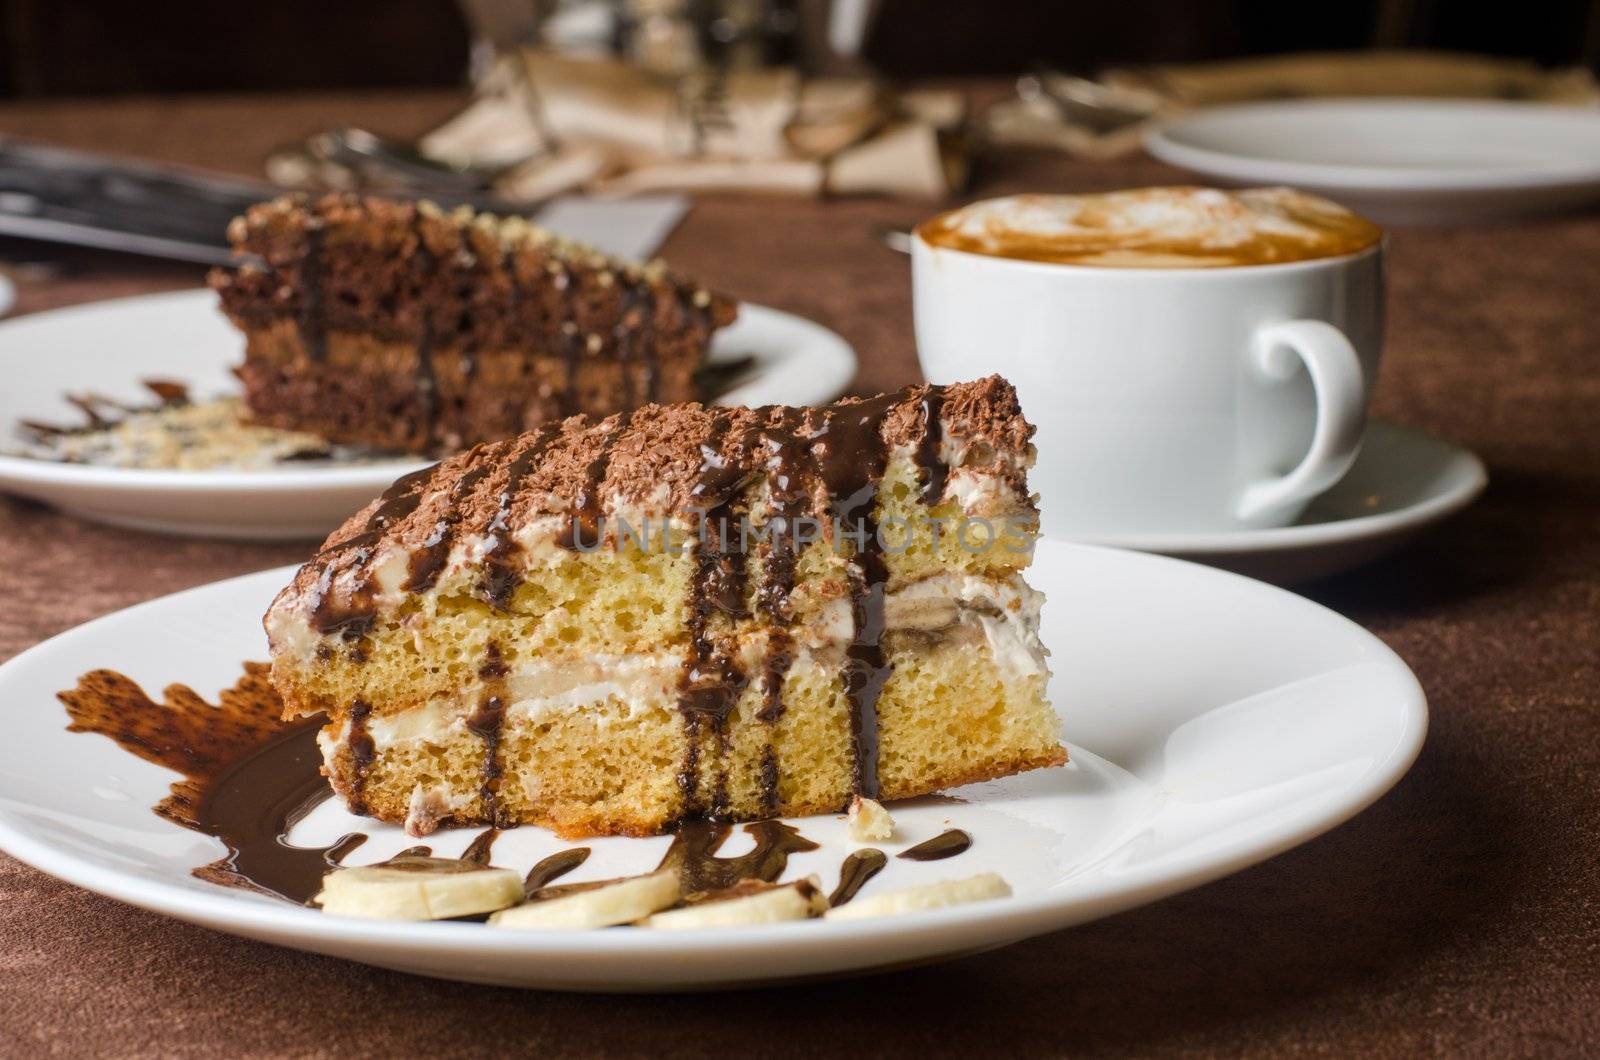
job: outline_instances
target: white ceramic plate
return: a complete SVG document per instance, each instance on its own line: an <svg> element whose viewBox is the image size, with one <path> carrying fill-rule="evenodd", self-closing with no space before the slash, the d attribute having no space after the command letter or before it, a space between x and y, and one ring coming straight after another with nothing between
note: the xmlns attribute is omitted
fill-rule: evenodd
<svg viewBox="0 0 1600 1060"><path fill-rule="evenodd" d="M1202 108L1151 134L1146 146L1156 157L1228 184L1289 184L1341 201L1381 222L1454 221L1573 207L1600 199L1600 110L1517 102L1378 98L1273 101Z"/></svg>
<svg viewBox="0 0 1600 1060"><path fill-rule="evenodd" d="M149 401L138 380L151 377L184 381L198 397L238 391L229 369L241 361L243 339L217 310L213 293L202 290L128 298L36 314L0 324L0 373L8 381L0 391L0 438L13 439L19 419L74 423L82 416L62 399L63 393L91 390L124 400ZM99 468L0 456L0 488L57 506L83 518L139 529L184 535L252 539L321 538L401 474L422 464L416 461L244 471L166 471ZM750 370L717 400L724 404L818 404L841 394L855 373L856 361L850 346L831 330L790 314L746 303L736 324L716 334L709 360L720 363L754 357Z"/></svg>
<svg viewBox="0 0 1600 1060"><path fill-rule="evenodd" d="M1234 872L1318 835L1369 805L1407 771L1427 728L1424 695L1406 666L1371 634L1317 605L1257 582L1186 563L1136 553L1042 542L1031 580L1048 595L1043 632L1057 673L1050 692L1065 718L1073 763L893 807L901 837L915 843L953 824L973 834L973 849L954 859L922 864L896 860L862 892L995 870L1011 881L1015 897L895 918L849 922L810 922L673 934L624 929L585 933L503 932L472 924L375 922L341 918L194 879L189 870L219 856L220 845L150 813L174 774L135 758L101 736L68 733L56 693L94 666L120 669L152 691L182 681L210 698L237 676L239 660L264 656L259 615L292 572L287 568L222 582L122 611L63 634L0 666L0 702L7 704L7 739L0 742L0 848L49 873L122 901L234 934L431 976L541 988L646 991L747 985L904 966L993 948L1140 905ZM347 860L353 865L386 857L409 842L398 829L353 819L329 801L299 825L292 839L311 844L357 828L374 836ZM665 838L593 841L594 855L568 881L654 867ZM840 820L823 816L795 822L823 849L792 857L790 876L818 872L831 890L846 847ZM494 848L495 863L521 869L564 844L538 828L504 834ZM458 854L475 831L431 836L436 853ZM738 832L723 854L737 854L749 841Z"/></svg>
<svg viewBox="0 0 1600 1060"><path fill-rule="evenodd" d="M1294 584L1347 571L1383 555L1476 500L1487 484L1487 471L1479 458L1469 451L1411 429L1376 421L1370 423L1357 461L1339 483L1316 500L1295 524L1287 527L1225 533L1140 535L1098 539L1094 543L1186 558L1280 584Z"/></svg>

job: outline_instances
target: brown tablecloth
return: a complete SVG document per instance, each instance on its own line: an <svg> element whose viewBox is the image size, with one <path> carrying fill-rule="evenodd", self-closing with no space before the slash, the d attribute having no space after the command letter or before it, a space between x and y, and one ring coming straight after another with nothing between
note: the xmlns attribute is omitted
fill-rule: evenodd
<svg viewBox="0 0 1600 1060"><path fill-rule="evenodd" d="M0 855L0 1048L9 1053L188 1055L518 1051L545 1057L602 1054L1242 1054L1561 1056L1600 1052L1600 313L1600 216L1392 232L1391 338L1377 393L1377 414L1470 446L1488 461L1493 481L1482 502L1394 558L1304 591L1376 631L1413 666L1431 698L1433 725L1419 763L1391 795L1334 832L1252 870L1146 908L978 957L874 978L730 995L607 997L530 993L438 982L256 944L147 914L57 882ZM887 389L915 378L907 263L874 239L875 225L908 225L928 210L887 200L828 203L718 197L703 199L664 249L673 262L737 296L790 310L837 328L861 353L860 391ZM186 541L85 525L31 504L0 498L0 660L91 617L187 586L302 558L306 548ZM415 95L56 104L0 107L0 131L253 172L266 151L316 127L355 122L406 135L448 114L453 98ZM22 270L21 311L200 282L195 268L0 243L0 260L55 263ZM977 190L1081 189L1173 180L1177 174L1148 161L1077 165L1052 156L1019 155L988 165ZM3 703L4 711L50 709L38 703Z"/></svg>

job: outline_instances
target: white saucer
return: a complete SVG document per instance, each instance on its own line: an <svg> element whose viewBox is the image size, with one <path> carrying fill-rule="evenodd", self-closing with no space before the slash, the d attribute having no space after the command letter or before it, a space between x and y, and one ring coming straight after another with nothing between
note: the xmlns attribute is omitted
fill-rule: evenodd
<svg viewBox="0 0 1600 1060"><path fill-rule="evenodd" d="M1582 107L1496 101L1381 98L1272 101L1200 108L1147 138L1148 151L1159 158L1228 184L1289 184L1327 196L1385 223L1458 221L1572 207L1600 200L1600 111Z"/></svg>
<svg viewBox="0 0 1600 1060"><path fill-rule="evenodd" d="M1299 521L1287 527L1211 534L1151 534L1093 538L1091 543L1158 553L1197 561L1279 584L1297 584L1352 569L1398 547L1428 527L1465 507L1480 495L1488 482L1484 465L1473 453L1409 428L1375 421L1369 423L1360 456L1342 481L1311 504Z"/></svg>
<svg viewBox="0 0 1600 1060"><path fill-rule="evenodd" d="M897 859L861 893L995 870L1011 882L1014 897L894 918L667 933L626 928L584 933L498 931L477 924L377 922L342 918L195 879L189 870L219 856L220 844L151 813L174 776L97 735L68 732L56 695L92 667L119 669L154 693L172 682L184 682L209 699L237 677L240 660L265 656L260 616L291 567L221 582L126 610L65 633L0 666L0 701L7 705L7 739L0 742L0 848L71 883L138 906L233 934L431 976L531 987L580 990L653 991L738 986L874 970L972 953L1085 922L1203 884L1305 842L1354 815L1388 790L1415 760L1427 727L1424 695L1407 667L1375 637L1330 611L1281 590L1199 566L1128 552L1042 542L1030 579L1049 596L1042 632L1057 673L1050 692L1064 717L1073 763L893 807L900 839L883 847L893 852L953 825L971 832L975 845L956 859L920 864ZM330 801L301 823L291 838L311 844L355 828L373 833L348 863L377 861L411 842L397 829L351 818ZM652 868L667 843L657 839L601 839L572 881ZM823 849L792 857L789 877L816 872L831 890L847 847L839 819L819 816L794 822ZM521 870L564 843L531 826L500 836L494 862ZM437 854L457 855L476 829L430 836ZM738 833L724 853L738 854L750 841Z"/></svg>
<svg viewBox="0 0 1600 1060"><path fill-rule="evenodd" d="M200 290L129 298L40 313L0 323L0 372L8 382L0 391L0 439L13 440L19 419L76 423L82 416L62 399L65 393L91 390L128 401L149 401L138 380L152 377L186 382L198 397L238 391L230 369L242 360L243 339L217 310L212 292ZM251 539L321 538L401 474L423 464L413 460L349 466L285 468L256 471L169 471L104 468L0 456L0 489L52 504L86 519L134 528L181 535ZM856 371L853 349L833 331L791 314L746 303L737 322L716 335L709 359L715 364L754 358L749 370L717 400L724 404L818 404L841 394Z"/></svg>

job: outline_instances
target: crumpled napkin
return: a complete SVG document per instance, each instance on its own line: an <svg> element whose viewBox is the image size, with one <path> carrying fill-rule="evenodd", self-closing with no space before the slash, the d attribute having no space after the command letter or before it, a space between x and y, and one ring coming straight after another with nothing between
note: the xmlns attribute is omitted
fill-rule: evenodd
<svg viewBox="0 0 1600 1060"><path fill-rule="evenodd" d="M501 59L482 83L472 105L418 142L421 153L454 166L486 165L507 167L495 180L495 192L512 201L534 201L575 189L606 196L673 189L718 189L808 196L874 193L937 200L962 188L967 175L964 98L957 92L892 93L866 78L805 78L792 68L719 71L703 69L668 77L614 59L573 57L526 48Z"/></svg>

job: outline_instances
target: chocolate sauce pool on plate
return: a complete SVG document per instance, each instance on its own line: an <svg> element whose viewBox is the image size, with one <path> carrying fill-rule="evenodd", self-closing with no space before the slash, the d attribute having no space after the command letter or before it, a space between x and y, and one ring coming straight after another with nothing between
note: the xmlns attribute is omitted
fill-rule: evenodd
<svg viewBox="0 0 1600 1060"><path fill-rule="evenodd" d="M268 664L247 662L239 681L222 692L215 707L185 685L169 685L158 703L129 677L106 669L81 675L76 688L59 694L71 720L69 731L105 734L135 756L184 774L154 811L168 820L219 839L227 848L226 856L191 871L201 879L307 904L320 889L323 877L369 837L349 832L325 848L289 845L287 835L307 814L333 794L321 772L322 758L315 737L324 720L283 723L279 698L267 679ZM716 856L732 830L728 823L692 818L681 822L656 871L678 871L689 902L752 881L774 883L786 872L790 855L820 849L794 827L776 819L743 825L755 841L751 851L732 857ZM591 850L578 846L541 859L527 874L524 893L534 901L595 888L610 880L551 886L553 881L584 864ZM411 846L381 864L395 868L468 869L489 865L499 827L482 830L458 859L435 858L428 846ZM881 850L857 850L844 861L832 904L843 904L885 866ZM952 830L899 856L923 859L952 856L971 844L967 833Z"/></svg>
<svg viewBox="0 0 1600 1060"><path fill-rule="evenodd" d="M323 875L367 838L359 833L346 834L329 847L291 847L282 839L294 825L332 793L321 773L322 758L315 737L321 721L286 724L280 720L282 704L267 679L268 664L250 662L237 682L221 693L219 706L212 706L184 684L165 688L162 703L151 699L135 681L114 671L96 670L81 676L75 689L59 694L71 719L70 730L105 734L136 756L184 775L154 810L164 818L221 840L229 852L224 857L193 870L196 877L220 884L241 887L303 903L318 892Z"/></svg>
<svg viewBox="0 0 1600 1060"><path fill-rule="evenodd" d="M524 882L524 894L529 897L552 884L555 880L581 866L590 856L591 850L587 847L577 847L557 852L542 859L529 870Z"/></svg>
<svg viewBox="0 0 1600 1060"><path fill-rule="evenodd" d="M940 860L958 855L970 848L972 840L968 833L959 829L949 829L941 834L901 852L897 856L901 858L916 861L929 861Z"/></svg>
<svg viewBox="0 0 1600 1060"><path fill-rule="evenodd" d="M841 866L839 883L828 899L831 908L843 905L856 895L863 886L887 865L887 857L882 851L874 848L864 848L851 852Z"/></svg>

